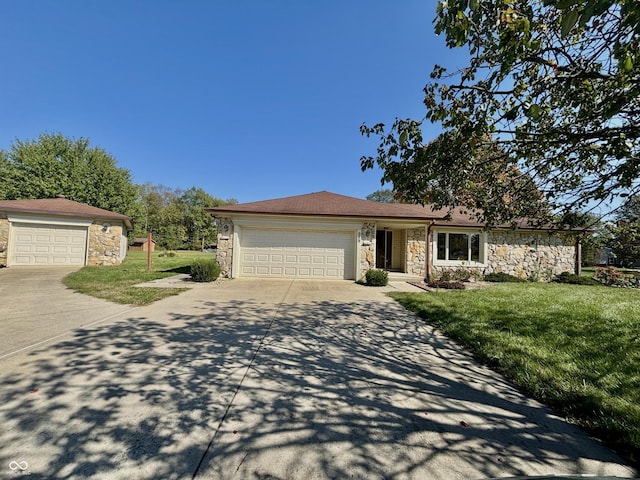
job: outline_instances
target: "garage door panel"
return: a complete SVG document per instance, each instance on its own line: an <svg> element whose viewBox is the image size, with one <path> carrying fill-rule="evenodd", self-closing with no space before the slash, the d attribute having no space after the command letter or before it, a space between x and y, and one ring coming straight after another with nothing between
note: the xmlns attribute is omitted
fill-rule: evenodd
<svg viewBox="0 0 640 480"><path fill-rule="evenodd" d="M245 228L242 232L240 239L241 259L240 271L243 276L302 278L353 279L355 243L355 235L351 232L337 231L333 232L301 230L274 230Z"/></svg>
<svg viewBox="0 0 640 480"><path fill-rule="evenodd" d="M87 227L59 225L12 223L12 244L11 265L85 265Z"/></svg>

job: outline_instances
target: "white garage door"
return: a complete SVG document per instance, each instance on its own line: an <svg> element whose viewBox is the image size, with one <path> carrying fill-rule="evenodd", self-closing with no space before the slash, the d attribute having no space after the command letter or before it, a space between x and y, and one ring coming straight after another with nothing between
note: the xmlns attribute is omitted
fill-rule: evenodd
<svg viewBox="0 0 640 480"><path fill-rule="evenodd" d="M335 231L279 230L253 229L247 228L242 231L241 237L240 276L257 277L344 279L354 279L354 256L355 240L354 233Z"/></svg>
<svg viewBox="0 0 640 480"><path fill-rule="evenodd" d="M11 265L85 265L87 227L51 225L41 224L27 224L13 223L12 228L12 234Z"/></svg>

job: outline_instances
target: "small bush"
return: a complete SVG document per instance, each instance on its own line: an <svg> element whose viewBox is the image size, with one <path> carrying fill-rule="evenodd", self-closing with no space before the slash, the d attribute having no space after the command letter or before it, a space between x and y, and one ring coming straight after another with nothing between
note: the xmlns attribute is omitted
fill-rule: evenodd
<svg viewBox="0 0 640 480"><path fill-rule="evenodd" d="M445 270L441 272L439 277L439 281L444 282L448 282L454 279L454 277L453 270L449 269L450 270Z"/></svg>
<svg viewBox="0 0 640 480"><path fill-rule="evenodd" d="M470 269L463 267L457 267L453 273L454 279L462 281L467 281L471 278L472 274L470 270Z"/></svg>
<svg viewBox="0 0 640 480"><path fill-rule="evenodd" d="M461 290L465 289L465 284L460 281L448 281L439 280L433 281L428 283L427 285L432 288L451 289L456 289Z"/></svg>
<svg viewBox="0 0 640 480"><path fill-rule="evenodd" d="M640 288L640 279L634 275L629 275L614 267L604 267L596 269L595 276L594 275L595 280L607 286L633 288Z"/></svg>
<svg viewBox="0 0 640 480"><path fill-rule="evenodd" d="M440 271L438 275L438 280L447 282L456 281L461 281L466 282L472 280L482 280L483 277L481 272L474 268L469 268L462 266L460 266L455 269L449 269Z"/></svg>
<svg viewBox="0 0 640 480"><path fill-rule="evenodd" d="M491 282L506 283L523 283L527 281L523 279L503 272L494 272L489 274L484 277L485 281Z"/></svg>
<svg viewBox="0 0 640 480"><path fill-rule="evenodd" d="M388 283L388 274L385 270L381 270L369 269L365 274L366 284L370 286L386 286Z"/></svg>
<svg viewBox="0 0 640 480"><path fill-rule="evenodd" d="M175 257L177 256L177 252L169 250L166 251L159 254L159 257Z"/></svg>
<svg viewBox="0 0 640 480"><path fill-rule="evenodd" d="M221 268L215 260L202 258L200 259L196 259L191 266L191 277L194 282L210 282L216 280L220 274Z"/></svg>
<svg viewBox="0 0 640 480"><path fill-rule="evenodd" d="M558 283L572 284L581 285L599 285L600 283L592 278L588 277L579 276L569 272L562 272L553 279L553 282Z"/></svg>

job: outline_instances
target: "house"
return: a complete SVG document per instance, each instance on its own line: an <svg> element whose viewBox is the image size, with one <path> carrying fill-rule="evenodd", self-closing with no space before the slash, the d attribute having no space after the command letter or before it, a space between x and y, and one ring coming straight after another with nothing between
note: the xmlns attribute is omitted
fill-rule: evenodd
<svg viewBox="0 0 640 480"><path fill-rule="evenodd" d="M216 217L218 226L218 245L217 258L222 268L222 274L229 277L264 277L342 279L361 279L368 269L377 268L407 273L414 276L436 278L446 269L473 268L480 273L503 272L522 277L546 277L575 269L579 250L575 235L555 230L550 227L537 228L522 222L520 228L497 227L490 229L457 210L451 215L420 205L378 203L323 191L304 195L206 209Z"/></svg>
<svg viewBox="0 0 640 480"><path fill-rule="evenodd" d="M129 247L130 250L135 251L142 251L146 252L149 251L148 242L148 237L141 237L139 238L135 238L132 243ZM151 247L150 251L152 252L155 250L155 246L156 242L152 238L151 243Z"/></svg>
<svg viewBox="0 0 640 480"><path fill-rule="evenodd" d="M127 231L132 228L131 217L66 199L63 195L47 199L11 200L0 200L0 266L111 265L119 265L127 254Z"/></svg>

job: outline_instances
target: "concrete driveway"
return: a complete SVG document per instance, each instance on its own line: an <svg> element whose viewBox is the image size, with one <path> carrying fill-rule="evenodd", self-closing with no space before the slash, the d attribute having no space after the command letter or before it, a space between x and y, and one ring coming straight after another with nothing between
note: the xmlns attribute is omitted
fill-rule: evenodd
<svg viewBox="0 0 640 480"><path fill-rule="evenodd" d="M0 358L23 348L51 340L72 329L89 325L131 310L131 308L77 293L65 287L60 281L68 274L77 271L80 267L12 267L0 269L0 329L2 336L0 343Z"/></svg>
<svg viewBox="0 0 640 480"><path fill-rule="evenodd" d="M611 453L540 405L519 394L510 384L475 361L377 290L345 282L237 280L196 287L186 293L109 318L0 359L0 474L13 479L23 466L32 478L173 479L318 479L341 478L394 479L477 479L506 476L575 473L632 477L635 473Z"/></svg>

